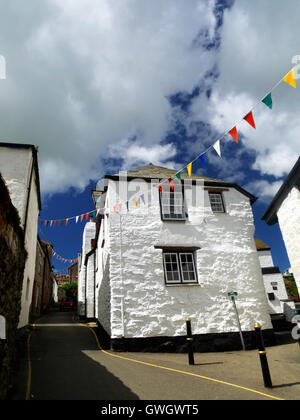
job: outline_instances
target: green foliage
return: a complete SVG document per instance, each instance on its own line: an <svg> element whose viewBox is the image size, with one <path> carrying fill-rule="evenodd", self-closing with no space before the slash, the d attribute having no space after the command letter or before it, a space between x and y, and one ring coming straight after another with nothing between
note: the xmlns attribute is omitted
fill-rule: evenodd
<svg viewBox="0 0 300 420"><path fill-rule="evenodd" d="M289 295L295 300L299 300L299 295L296 283L294 277L292 273L289 274L284 276L284 280L286 289L288 294Z"/></svg>
<svg viewBox="0 0 300 420"><path fill-rule="evenodd" d="M66 292L66 296L69 297L77 297L78 289L78 284L75 282L70 283L72 284L67 283L63 284L59 289L64 290Z"/></svg>

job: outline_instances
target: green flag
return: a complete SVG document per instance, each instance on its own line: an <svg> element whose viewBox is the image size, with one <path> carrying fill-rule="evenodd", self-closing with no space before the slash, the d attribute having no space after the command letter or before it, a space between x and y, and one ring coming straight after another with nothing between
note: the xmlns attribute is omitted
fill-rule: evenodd
<svg viewBox="0 0 300 420"><path fill-rule="evenodd" d="M176 176L180 182L181 180L181 172L178 172L176 175Z"/></svg>
<svg viewBox="0 0 300 420"><path fill-rule="evenodd" d="M271 109L272 109L272 97L270 92L262 101L263 103Z"/></svg>

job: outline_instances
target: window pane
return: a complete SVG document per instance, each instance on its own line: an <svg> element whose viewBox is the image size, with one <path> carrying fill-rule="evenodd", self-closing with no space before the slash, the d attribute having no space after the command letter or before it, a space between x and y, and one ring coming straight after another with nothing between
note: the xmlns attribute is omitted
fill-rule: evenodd
<svg viewBox="0 0 300 420"><path fill-rule="evenodd" d="M183 281L184 282L197 282L194 260L193 255L192 253L181 253L179 254L180 258L180 263Z"/></svg>
<svg viewBox="0 0 300 420"><path fill-rule="evenodd" d="M178 262L178 258L177 254L173 253L164 253L163 256L164 260L164 264L166 277L166 281L171 283L174 282L178 283L180 282L180 278Z"/></svg>
<svg viewBox="0 0 300 420"><path fill-rule="evenodd" d="M222 198L221 193L209 193L210 202L211 204L211 208L213 212L224 212L224 208Z"/></svg>

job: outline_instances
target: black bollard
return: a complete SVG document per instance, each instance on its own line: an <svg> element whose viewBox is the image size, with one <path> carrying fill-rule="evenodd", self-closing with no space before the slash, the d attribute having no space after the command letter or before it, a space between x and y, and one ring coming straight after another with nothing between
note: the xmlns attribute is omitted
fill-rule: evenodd
<svg viewBox="0 0 300 420"><path fill-rule="evenodd" d="M194 360L193 345L193 341L191 327L191 322L190 318L186 318L187 337L186 339L188 344L188 353L189 363L190 365L194 365Z"/></svg>
<svg viewBox="0 0 300 420"><path fill-rule="evenodd" d="M272 388L272 383L268 364L265 347L264 348L264 343L261 329L261 325L257 322L254 327L256 334L257 343L258 351L260 358L261 365L264 382L265 387L270 388Z"/></svg>

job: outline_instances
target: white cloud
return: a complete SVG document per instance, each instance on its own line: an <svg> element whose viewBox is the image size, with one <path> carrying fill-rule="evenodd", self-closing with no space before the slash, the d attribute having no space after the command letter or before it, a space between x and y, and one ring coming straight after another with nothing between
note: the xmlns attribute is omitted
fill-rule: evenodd
<svg viewBox="0 0 300 420"><path fill-rule="evenodd" d="M202 29L211 37L214 33L216 21L213 13L214 1L153 0L146 2L138 0L64 0L32 0L25 3L21 0L1 1L0 40L7 63L7 80L1 85L0 106L1 137L9 141L27 142L39 145L39 157L42 191L47 192L65 191L70 185L81 188L91 179L98 179L104 172L100 159L105 155L107 145L115 144L135 133L141 145L148 146L159 144L172 124L172 110L167 96L179 91L191 91L215 61L215 54L193 43Z"/></svg>
<svg viewBox="0 0 300 420"><path fill-rule="evenodd" d="M273 111L260 102L263 97L295 64L292 60L294 56L299 55L299 44L300 28L297 23L300 12L300 3L296 0L289 0L288 5L284 2L275 2L271 0L256 0L250 1L241 0L235 2L231 8L225 11L223 24L220 29L221 43L217 58L219 77L210 83L212 91L209 98L205 95L201 95L194 101L189 118L185 121L191 134L193 127L192 122L203 119L211 124L212 129L221 135L229 130L238 122L238 132L244 136L244 146L256 153L256 159L252 169L258 170L262 176L267 175L281 177L288 173L300 154L300 124L299 120L300 106L300 79L296 80L299 88L295 89L282 82L272 94L273 98ZM254 116L257 129L255 130L242 119L255 105ZM221 142L232 141L231 137L227 135Z"/></svg>

